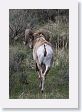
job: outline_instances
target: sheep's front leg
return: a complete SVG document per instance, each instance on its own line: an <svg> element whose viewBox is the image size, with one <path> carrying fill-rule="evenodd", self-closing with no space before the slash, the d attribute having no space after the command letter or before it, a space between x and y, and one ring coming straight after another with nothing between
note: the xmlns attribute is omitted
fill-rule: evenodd
<svg viewBox="0 0 82 112"><path fill-rule="evenodd" d="M40 82L39 87L41 90L42 86L42 80L40 78Z"/></svg>
<svg viewBox="0 0 82 112"><path fill-rule="evenodd" d="M38 75L39 81L39 87L41 90L42 86L42 81L40 73L40 71L38 71Z"/></svg>
<svg viewBox="0 0 82 112"><path fill-rule="evenodd" d="M39 81L40 81L39 88L42 88L42 76L41 78L42 74L41 76L42 72L38 71Z"/></svg>
<svg viewBox="0 0 82 112"><path fill-rule="evenodd" d="M44 89L44 84L45 76L42 72L42 70L41 66L38 62L37 60L37 66L39 71L38 72L39 77L40 81L40 83L39 88L40 86L42 93Z"/></svg>
<svg viewBox="0 0 82 112"><path fill-rule="evenodd" d="M36 69L38 76L40 82L39 87L40 89L42 86L42 80L41 79L42 69L40 67L40 71L37 65L37 62L36 64Z"/></svg>
<svg viewBox="0 0 82 112"><path fill-rule="evenodd" d="M41 74L39 69L37 65L37 62L36 65L36 69L38 76L39 80L41 78Z"/></svg>

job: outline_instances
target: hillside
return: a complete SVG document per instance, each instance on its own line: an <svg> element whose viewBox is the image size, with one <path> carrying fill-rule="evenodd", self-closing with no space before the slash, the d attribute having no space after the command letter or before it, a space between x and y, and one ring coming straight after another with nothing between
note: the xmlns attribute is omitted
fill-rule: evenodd
<svg viewBox="0 0 82 112"><path fill-rule="evenodd" d="M69 98L69 10L59 9L61 10L55 9L50 10L48 9L43 10L39 9L35 9L29 10L31 9L25 10L27 9L10 9L9 12L9 98L14 99L31 99L29 98L36 99L34 98L41 99L52 99L65 99ZM47 76L45 84L45 90L43 94L41 92L38 86L39 84L38 78L37 74L35 70L35 64L32 55L32 49L29 49L27 45L26 47L23 43L24 37L24 33L26 28L31 29L34 31L42 30L48 32L46 37L49 37L49 41L50 41L53 47L54 51L54 62L52 67Z"/></svg>

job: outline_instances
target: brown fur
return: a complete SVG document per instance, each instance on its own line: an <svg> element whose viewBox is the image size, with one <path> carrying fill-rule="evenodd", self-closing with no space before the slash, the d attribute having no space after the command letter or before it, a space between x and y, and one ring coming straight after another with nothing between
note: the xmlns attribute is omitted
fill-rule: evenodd
<svg viewBox="0 0 82 112"><path fill-rule="evenodd" d="M47 41L46 41L44 37L42 35L42 37L35 39L33 43L33 46L38 48L40 46L44 44L52 45Z"/></svg>
<svg viewBox="0 0 82 112"><path fill-rule="evenodd" d="M40 34L44 35L45 38L48 42L50 39L51 32L49 30L45 29L40 29L35 32L40 35Z"/></svg>
<svg viewBox="0 0 82 112"><path fill-rule="evenodd" d="M33 37L34 39L39 38L42 36L40 35L44 36L44 37L48 42L50 38L49 34L50 32L44 29L40 29L34 32L34 31L30 29L26 29L25 32L25 44L27 44L30 37L33 41Z"/></svg>

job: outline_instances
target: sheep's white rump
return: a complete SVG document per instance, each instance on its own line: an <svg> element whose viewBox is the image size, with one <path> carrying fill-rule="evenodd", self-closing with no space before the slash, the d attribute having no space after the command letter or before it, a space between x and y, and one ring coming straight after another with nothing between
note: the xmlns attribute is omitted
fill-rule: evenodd
<svg viewBox="0 0 82 112"><path fill-rule="evenodd" d="M41 45L39 48L38 46L37 52L38 60L40 64L42 63L49 67L52 65L53 51L51 46L47 44L45 44L46 51L47 52L45 57L44 55L45 49L44 50L44 45Z"/></svg>

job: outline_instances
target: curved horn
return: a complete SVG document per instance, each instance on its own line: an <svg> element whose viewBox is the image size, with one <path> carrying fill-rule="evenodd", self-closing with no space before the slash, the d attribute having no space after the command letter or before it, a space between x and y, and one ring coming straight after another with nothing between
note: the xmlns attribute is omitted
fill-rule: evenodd
<svg viewBox="0 0 82 112"><path fill-rule="evenodd" d="M28 39L33 38L33 33L31 29L26 29L25 32L25 40L24 44L26 45L28 43Z"/></svg>

